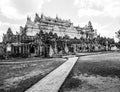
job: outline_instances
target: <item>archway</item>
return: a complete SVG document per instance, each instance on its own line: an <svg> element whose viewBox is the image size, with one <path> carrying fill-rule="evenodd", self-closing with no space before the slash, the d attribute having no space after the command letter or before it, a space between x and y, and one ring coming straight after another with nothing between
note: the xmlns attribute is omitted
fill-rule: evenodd
<svg viewBox="0 0 120 92"><path fill-rule="evenodd" d="M33 45L30 49L30 53L32 54L35 53L35 49Z"/></svg>

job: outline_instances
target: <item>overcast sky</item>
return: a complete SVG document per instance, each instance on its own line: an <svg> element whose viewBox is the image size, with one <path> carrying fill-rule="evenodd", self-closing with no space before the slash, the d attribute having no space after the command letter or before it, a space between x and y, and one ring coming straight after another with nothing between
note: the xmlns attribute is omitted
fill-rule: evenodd
<svg viewBox="0 0 120 92"><path fill-rule="evenodd" d="M34 18L36 12L39 14L43 13L45 15L49 16L54 17L57 15L63 19L71 19L71 20L74 24L75 25L79 25L82 27L87 24L89 20L92 22L94 28L97 29L98 34L108 37L115 37L115 32L119 30L120 28L120 0L0 0L0 41L2 40L2 36L4 32L5 34L9 26L10 27L11 27L14 33L17 31L19 31L19 26L24 26L26 22L26 17L29 16L32 18Z"/></svg>

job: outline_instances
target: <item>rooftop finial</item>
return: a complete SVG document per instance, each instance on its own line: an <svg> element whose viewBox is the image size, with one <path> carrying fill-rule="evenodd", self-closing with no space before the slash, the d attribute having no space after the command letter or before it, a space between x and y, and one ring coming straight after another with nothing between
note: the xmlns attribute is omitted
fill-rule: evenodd
<svg viewBox="0 0 120 92"><path fill-rule="evenodd" d="M56 18L58 21L58 15L56 13Z"/></svg>
<svg viewBox="0 0 120 92"><path fill-rule="evenodd" d="M40 19L39 15L36 13L35 16L34 22L38 22Z"/></svg>
<svg viewBox="0 0 120 92"><path fill-rule="evenodd" d="M41 18L42 20L44 16L42 12L41 14Z"/></svg>
<svg viewBox="0 0 120 92"><path fill-rule="evenodd" d="M31 19L28 15L27 17L27 21L31 21Z"/></svg>

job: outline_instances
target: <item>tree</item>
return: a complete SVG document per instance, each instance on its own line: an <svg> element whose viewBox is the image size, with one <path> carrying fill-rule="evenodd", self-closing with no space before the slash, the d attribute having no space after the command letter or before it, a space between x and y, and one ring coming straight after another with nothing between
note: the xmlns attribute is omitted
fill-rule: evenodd
<svg viewBox="0 0 120 92"><path fill-rule="evenodd" d="M66 40L71 38L67 35L66 34L63 38L63 39L67 39Z"/></svg>
<svg viewBox="0 0 120 92"><path fill-rule="evenodd" d="M119 40L120 42L120 30L119 29L116 33L115 32L116 36Z"/></svg>
<svg viewBox="0 0 120 92"><path fill-rule="evenodd" d="M120 49L120 41L118 42L117 43L116 41L115 46Z"/></svg>
<svg viewBox="0 0 120 92"><path fill-rule="evenodd" d="M50 30L49 35L50 39L53 39L54 35Z"/></svg>
<svg viewBox="0 0 120 92"><path fill-rule="evenodd" d="M90 38L89 37L89 33L86 31L85 35L86 33L86 39Z"/></svg>
<svg viewBox="0 0 120 92"><path fill-rule="evenodd" d="M44 35L45 35L43 31L41 29L40 32L36 34L36 37L39 39L41 39L41 41L44 41L44 37L45 39Z"/></svg>
<svg viewBox="0 0 120 92"><path fill-rule="evenodd" d="M117 37L119 41L116 43L116 47L120 48L120 30L116 31L118 32L115 32L116 36Z"/></svg>
<svg viewBox="0 0 120 92"><path fill-rule="evenodd" d="M75 40L77 40L77 37L74 37Z"/></svg>
<svg viewBox="0 0 120 92"><path fill-rule="evenodd" d="M53 36L56 41L58 38L58 36L55 32Z"/></svg>
<svg viewBox="0 0 120 92"><path fill-rule="evenodd" d="M115 42L113 38L109 38L107 39L108 41L108 47L110 51L111 49L112 48L110 47L115 46Z"/></svg>

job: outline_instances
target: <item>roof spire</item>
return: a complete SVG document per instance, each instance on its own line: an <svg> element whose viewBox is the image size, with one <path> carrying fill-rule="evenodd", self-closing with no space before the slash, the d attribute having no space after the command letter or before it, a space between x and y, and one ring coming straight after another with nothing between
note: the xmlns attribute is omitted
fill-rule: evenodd
<svg viewBox="0 0 120 92"><path fill-rule="evenodd" d="M58 15L56 13L56 18L58 21Z"/></svg>
<svg viewBox="0 0 120 92"><path fill-rule="evenodd" d="M34 22L38 22L40 19L39 15L36 13L35 16Z"/></svg>
<svg viewBox="0 0 120 92"><path fill-rule="evenodd" d="M28 15L27 17L27 21L31 21L31 19Z"/></svg>
<svg viewBox="0 0 120 92"><path fill-rule="evenodd" d="M30 23L32 22L30 17L28 16L27 15L27 20L26 25L32 24Z"/></svg>
<svg viewBox="0 0 120 92"><path fill-rule="evenodd" d="M43 19L44 15L45 14L41 13L41 19Z"/></svg>

